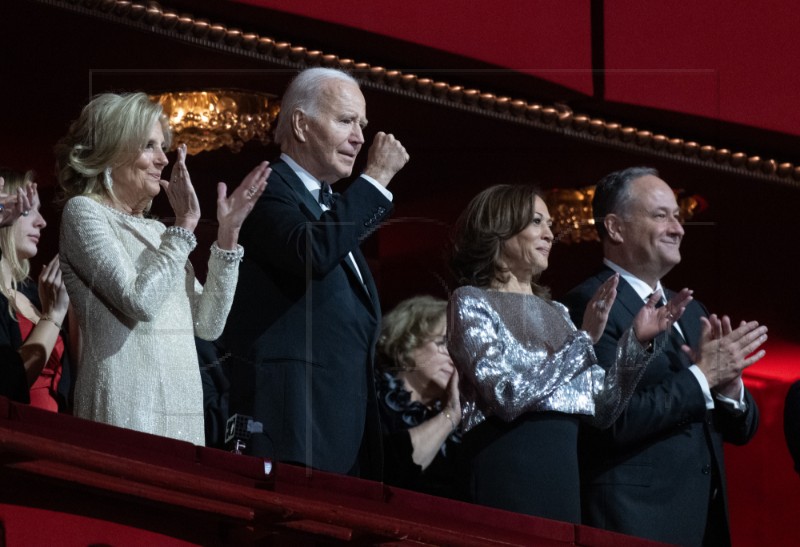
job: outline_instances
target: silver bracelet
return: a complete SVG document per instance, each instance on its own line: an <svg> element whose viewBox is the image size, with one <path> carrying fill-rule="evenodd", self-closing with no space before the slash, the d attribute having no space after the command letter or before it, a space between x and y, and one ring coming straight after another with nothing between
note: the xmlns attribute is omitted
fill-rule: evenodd
<svg viewBox="0 0 800 547"><path fill-rule="evenodd" d="M244 254L244 250L242 246L237 244L236 248L232 250L227 250L221 249L215 241L210 248L211 255L224 261L229 263L238 262L242 260Z"/></svg>
<svg viewBox="0 0 800 547"><path fill-rule="evenodd" d="M456 425L454 421L450 412L444 409L441 413L450 423L452 427L451 428L451 433L455 431L457 426Z"/></svg>
<svg viewBox="0 0 800 547"><path fill-rule="evenodd" d="M195 234L184 228L177 226L171 226L166 229L165 233L170 235L184 240L189 244L191 249L193 249L196 247L197 241Z"/></svg>

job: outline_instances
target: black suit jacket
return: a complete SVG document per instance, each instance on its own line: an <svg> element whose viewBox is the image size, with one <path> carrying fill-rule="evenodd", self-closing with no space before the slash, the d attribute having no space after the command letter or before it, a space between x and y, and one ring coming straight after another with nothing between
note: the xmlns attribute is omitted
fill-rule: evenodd
<svg viewBox="0 0 800 547"><path fill-rule="evenodd" d="M245 249L236 294L223 337L224 349L232 354L226 363L231 382L230 411L250 415L263 423L265 432L252 438L251 453L340 473L353 472L360 460L361 475L376 478L380 471L380 430L373 382L373 357L380 324L380 309L375 284L359 247L360 241L372 232L389 213L393 204L365 179L357 179L328 212L324 212L289 166L280 161L273 165L268 187L243 226L239 240ZM347 256L351 251L364 278L362 283ZM365 436L370 442L358 456Z"/></svg>
<svg viewBox="0 0 800 547"><path fill-rule="evenodd" d="M680 349L683 340L674 328L658 336L663 347L651 361L625 411L609 429L602 431L585 428L581 435L582 497L584 523L594 526L669 543L684 545L702 544L707 521L711 522L716 532L715 541L720 544L730 544L722 441L744 444L755 434L759 413L752 397L745 389L746 412L738 413L718 402L713 411L708 411L698 381L689 369L691 361ZM595 347L599 362L605 366L613 362L617 342L644 303L631 286L620 277L617 294L604 334ZM586 305L599 286L614 273L605 267L600 273L588 279L563 298L576 324L581 325ZM691 301L679 323L688 344L697 349L701 331L700 318L708 313L698 301ZM715 488L719 490L713 502L709 503Z"/></svg>

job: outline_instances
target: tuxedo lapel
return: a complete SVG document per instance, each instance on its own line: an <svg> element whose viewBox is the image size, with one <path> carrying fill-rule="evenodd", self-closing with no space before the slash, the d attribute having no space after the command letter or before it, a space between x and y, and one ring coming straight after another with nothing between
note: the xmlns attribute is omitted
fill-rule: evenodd
<svg viewBox="0 0 800 547"><path fill-rule="evenodd" d="M365 282L362 283L354 269L352 263L348 257L345 262L351 274L354 284L358 285L359 294L366 299L367 306L374 317L378 317L377 313L380 308L377 292L377 288L372 277L367 262L359 248L353 252L353 256Z"/></svg>
<svg viewBox="0 0 800 547"><path fill-rule="evenodd" d="M287 184L295 193L300 201L307 209L311 214L314 220L318 220L323 212L318 202L308 190L300 179L287 163L279 161L272 165L273 171L277 173L285 180Z"/></svg>
<svg viewBox="0 0 800 547"><path fill-rule="evenodd" d="M682 317L678 322L683 332L686 344L695 350L699 347L701 328L700 318L702 315L702 307L691 304L687 307Z"/></svg>
<svg viewBox="0 0 800 547"><path fill-rule="evenodd" d="M352 261L348 255L342 259L342 265L354 289L367 304L370 311L376 318L377 303L377 292L366 263L358 247L352 253L364 280L363 284L356 270ZM296 194L300 201L306 208L310 215L310 220L319 220L323 212L319 203L308 190L293 170L284 162L280 161L273 165L273 170L279 174Z"/></svg>
<svg viewBox="0 0 800 547"><path fill-rule="evenodd" d="M620 276L617 288L617 294L616 301L621 307L625 309L630 316L632 320L644 305L644 302L626 280ZM610 269L609 272L613 273Z"/></svg>

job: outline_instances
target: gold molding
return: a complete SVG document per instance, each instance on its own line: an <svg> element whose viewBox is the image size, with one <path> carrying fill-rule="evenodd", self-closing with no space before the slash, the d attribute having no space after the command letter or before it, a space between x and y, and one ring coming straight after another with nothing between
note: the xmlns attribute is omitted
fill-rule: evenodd
<svg viewBox="0 0 800 547"><path fill-rule="evenodd" d="M543 105L415 75L337 56L224 25L166 9L154 2L145 3L128 0L32 0L37 2L67 9L133 26L218 49L300 69L306 66L323 66L340 68L349 71L366 85L384 90L539 128L543 130L603 145L736 174L800 187L800 167L791 163L682 139L570 111L557 105Z"/></svg>

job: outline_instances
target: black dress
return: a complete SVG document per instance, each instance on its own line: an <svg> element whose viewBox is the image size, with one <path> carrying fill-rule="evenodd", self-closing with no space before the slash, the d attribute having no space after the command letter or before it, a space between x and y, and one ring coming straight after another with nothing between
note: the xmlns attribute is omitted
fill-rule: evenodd
<svg viewBox="0 0 800 547"><path fill-rule="evenodd" d="M442 411L439 403L432 410L420 403L411 400L411 393L405 390L403 382L389 373L383 373L376 378L377 390L384 440L384 480L388 484L433 495L458 499L463 497L458 486L457 457L461 442L460 434L457 430L449 436L430 465L424 470L412 460L413 448L408 430L438 415Z"/></svg>

